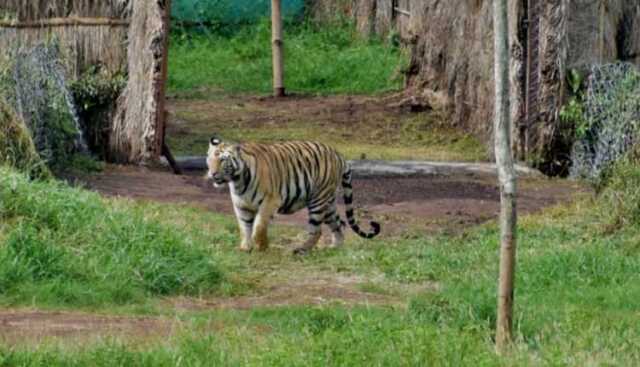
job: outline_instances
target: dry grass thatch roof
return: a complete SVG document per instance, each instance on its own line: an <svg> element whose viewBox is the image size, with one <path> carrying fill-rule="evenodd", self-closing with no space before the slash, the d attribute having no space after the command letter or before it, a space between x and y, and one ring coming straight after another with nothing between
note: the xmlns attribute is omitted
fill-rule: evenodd
<svg viewBox="0 0 640 367"><path fill-rule="evenodd" d="M75 79L91 65L100 64L113 74L126 69L126 42L128 34L128 19L130 18L132 1L128 0L5 0L0 9L0 49L9 50L34 46L44 41L55 39L64 53L66 66L69 76Z"/></svg>
<svg viewBox="0 0 640 367"><path fill-rule="evenodd" d="M51 18L63 18L71 16L88 17L128 18L130 14L132 1L128 0L4 0L4 4L0 10L0 16L3 11L6 17L20 21L33 21Z"/></svg>

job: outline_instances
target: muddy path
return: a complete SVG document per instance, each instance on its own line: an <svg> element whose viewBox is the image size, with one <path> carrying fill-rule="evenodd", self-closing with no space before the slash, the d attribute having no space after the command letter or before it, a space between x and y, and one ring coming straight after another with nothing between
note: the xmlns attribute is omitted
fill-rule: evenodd
<svg viewBox="0 0 640 367"><path fill-rule="evenodd" d="M449 230L459 230L497 218L499 207L499 193L494 176L485 174L457 174L404 177L380 177L354 178L354 202L362 219L373 218L381 221L384 227L383 235L390 236L400 234L409 227L427 232ZM100 174L75 178L75 182L107 196L192 205L215 212L234 215L227 188L216 189L203 179L203 172L191 171L182 176L172 175L168 170L118 166L110 166ZM534 213L546 207L571 200L581 189L575 182L540 178L522 178L519 183L518 211L523 214ZM302 225L308 220L305 210L292 215L276 217L276 223Z"/></svg>

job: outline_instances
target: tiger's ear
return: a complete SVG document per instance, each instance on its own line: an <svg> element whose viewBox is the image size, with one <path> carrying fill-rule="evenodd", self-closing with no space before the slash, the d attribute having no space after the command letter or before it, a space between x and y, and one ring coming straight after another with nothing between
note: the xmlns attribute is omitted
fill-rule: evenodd
<svg viewBox="0 0 640 367"><path fill-rule="evenodd" d="M210 140L210 144L213 146L217 146L221 143L221 139L216 135L214 135Z"/></svg>

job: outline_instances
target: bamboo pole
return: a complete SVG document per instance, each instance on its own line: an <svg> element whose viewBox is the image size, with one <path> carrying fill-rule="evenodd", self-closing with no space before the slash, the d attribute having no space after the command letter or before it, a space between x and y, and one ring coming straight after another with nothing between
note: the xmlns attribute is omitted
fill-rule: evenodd
<svg viewBox="0 0 640 367"><path fill-rule="evenodd" d="M160 76L160 80L158 80L157 93L156 127L162 137L160 143L160 152L167 160L173 170L174 174L183 174L175 160L165 140L166 134L166 126L168 118L168 112L165 107L166 95L166 86L168 78L168 62L171 16L171 0L166 0L165 8L163 16L164 29L163 40L163 50Z"/></svg>
<svg viewBox="0 0 640 367"><path fill-rule="evenodd" d="M52 18L33 21L24 22L0 20L0 28L38 28L53 27L76 26L129 26L129 21L120 19L108 18L97 18L79 17L71 16L73 17L61 18Z"/></svg>
<svg viewBox="0 0 640 367"><path fill-rule="evenodd" d="M284 76L283 44L282 35L282 25L281 4L281 0L271 0L272 10L272 46L273 68L273 89L274 97L285 97Z"/></svg>
<svg viewBox="0 0 640 367"><path fill-rule="evenodd" d="M496 345L496 351L500 354L506 352L513 339L512 330L514 291L514 282L516 247L516 224L517 220L516 205L516 179L511 149L510 135L511 131L509 91L509 53L507 0L494 0L494 28L495 62L494 66L495 80L494 138L495 142L495 152L499 181L501 202L500 221L500 265L497 304Z"/></svg>

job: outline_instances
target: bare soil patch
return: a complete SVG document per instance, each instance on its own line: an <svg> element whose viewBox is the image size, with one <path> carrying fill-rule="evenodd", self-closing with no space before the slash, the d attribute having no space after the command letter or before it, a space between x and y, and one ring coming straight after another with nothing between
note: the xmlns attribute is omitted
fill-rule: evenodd
<svg viewBox="0 0 640 367"><path fill-rule="evenodd" d="M397 235L409 227L428 232L440 230L458 230L470 225L478 224L496 218L499 210L499 193L494 177L487 175L388 177L354 178L354 202L362 219L374 218L382 222L384 236ZM204 180L202 172L191 172L187 175L177 176L161 169L115 166L110 166L100 174L75 178L88 188L108 196L173 203L180 203L201 207L215 212L234 215L227 188L216 189ZM572 181L527 178L520 180L518 206L520 213L532 213L546 207L571 200L582 188ZM276 217L276 223L303 225L307 220L307 214L304 210L292 215Z"/></svg>
<svg viewBox="0 0 640 367"><path fill-rule="evenodd" d="M34 310L5 310L0 312L0 342L11 345L25 343L39 343L59 340L84 342L106 338L124 338L142 341L156 340L173 334L176 325L164 319L147 317L104 316L100 315L74 312L50 312Z"/></svg>
<svg viewBox="0 0 640 367"><path fill-rule="evenodd" d="M171 300L172 306L178 309L185 310L228 309L251 309L257 307L270 307L304 305L321 305L337 303L348 305L366 304L375 305L402 305L403 299L393 295L370 292L359 288L364 284L368 284L368 280L363 277L355 276L345 276L337 274L316 274L310 273L300 277L283 279L271 279L268 286L261 290L260 294L255 295L208 299L178 298ZM420 288L426 289L427 285ZM436 288L433 285L430 289Z"/></svg>
<svg viewBox="0 0 640 367"><path fill-rule="evenodd" d="M383 96L291 96L281 99L246 95L238 96L226 96L208 100L170 100L168 106L170 114L166 133L169 145L176 155L205 155L210 136L215 133L226 139L238 141L258 141L269 142L285 140L316 140L332 144L349 158L360 159L366 157L372 159L418 159L470 161L486 159L486 149L479 141L468 134L448 127L442 113L428 109L417 111L410 106L399 105L400 93Z"/></svg>

